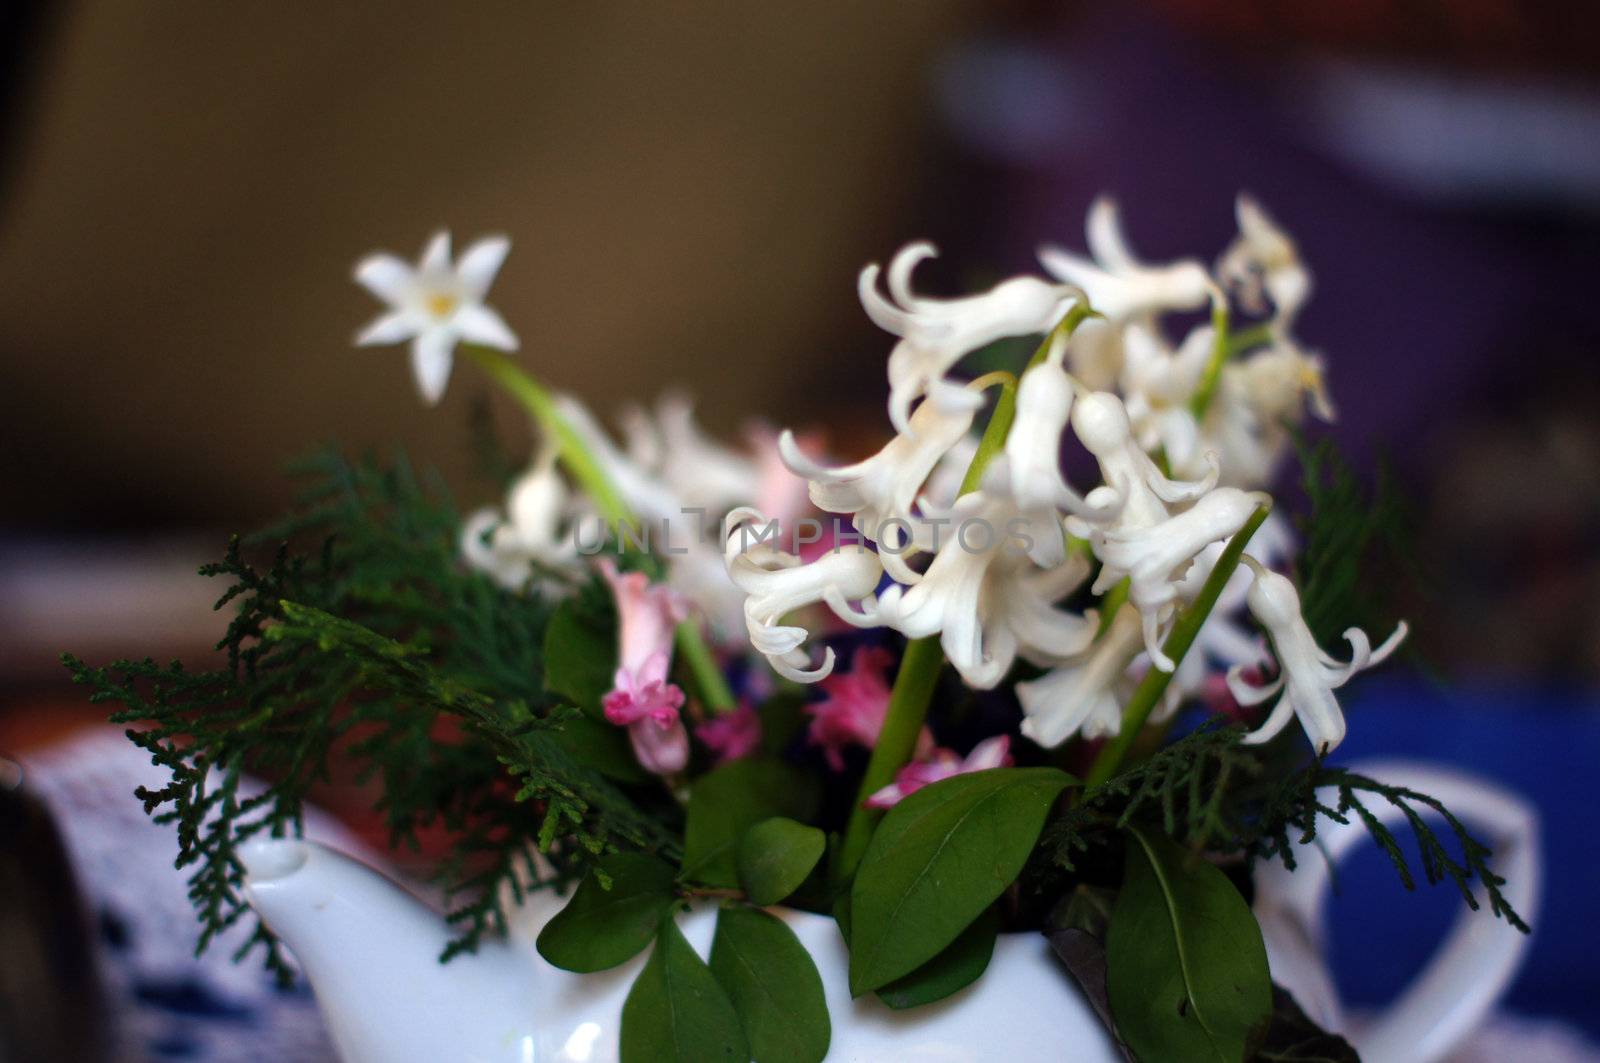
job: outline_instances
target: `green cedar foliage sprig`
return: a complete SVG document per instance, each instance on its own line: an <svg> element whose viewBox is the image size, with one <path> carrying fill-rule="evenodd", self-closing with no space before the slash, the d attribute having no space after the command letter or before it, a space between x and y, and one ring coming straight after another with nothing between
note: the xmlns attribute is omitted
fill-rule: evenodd
<svg viewBox="0 0 1600 1063"><path fill-rule="evenodd" d="M463 935L453 948L472 948L484 932L502 925L500 895L526 878L529 839L559 835L579 842L552 853L559 880L571 880L601 851L626 846L676 854L675 825L649 801L636 801L576 758L560 739L562 723L577 712L545 689L542 653L551 607L536 595L512 595L458 563L459 516L440 486L417 479L404 459L351 461L327 451L300 466L313 483L292 516L249 540L232 540L223 559L200 572L228 581L216 607L234 611L218 647L226 660L203 672L143 659L95 667L69 656L64 659L75 680L92 688L91 700L122 705L113 717L170 777L167 785L137 793L150 814L178 831L178 866L190 871L189 892L202 926L197 948L204 949L218 932L247 916L237 847L253 836L297 833L311 788L331 778L334 760L356 764L360 781L373 781L393 843L417 848L422 831L443 827L455 845L441 867L441 882L460 902L453 916ZM287 972L277 943L259 923L241 952L264 945L268 966ZM246 795L240 784L247 774L263 780L266 789ZM267 560L252 560L265 543Z"/></svg>
<svg viewBox="0 0 1600 1063"><path fill-rule="evenodd" d="M1341 639L1343 630L1351 626L1387 631L1392 625L1385 591L1393 587L1393 581L1379 577L1383 569L1396 568L1413 580L1418 576L1418 564L1407 547L1411 517L1387 467L1380 464L1376 481L1367 489L1331 441L1325 438L1312 445L1298 432L1292 437L1301 469L1301 486L1310 506L1298 529L1304 543L1295 564L1303 617L1319 644L1330 645Z"/></svg>
<svg viewBox="0 0 1600 1063"><path fill-rule="evenodd" d="M1371 811L1373 802L1388 802L1401 810L1415 839L1427 883L1453 882L1471 908L1478 908L1473 882L1482 885L1491 912L1526 933L1528 927L1500 891L1504 881L1489 865L1490 852L1441 802L1424 794L1317 761L1286 774L1268 771L1266 751L1241 745L1241 730L1207 724L1084 795L1045 829L1027 875L1037 888L1047 888L1080 869L1086 853L1109 844L1122 831L1149 823L1193 851L1223 857L1280 859L1293 870L1296 846L1314 841L1319 816L1347 824L1354 815L1389 859L1407 890L1415 887L1415 877L1400 839ZM1427 821L1429 813L1442 818L1454 847Z"/></svg>

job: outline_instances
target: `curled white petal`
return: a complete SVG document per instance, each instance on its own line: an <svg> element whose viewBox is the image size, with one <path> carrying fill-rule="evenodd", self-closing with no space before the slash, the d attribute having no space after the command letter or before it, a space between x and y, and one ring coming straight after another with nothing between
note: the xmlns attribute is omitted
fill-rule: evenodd
<svg viewBox="0 0 1600 1063"><path fill-rule="evenodd" d="M1144 313L1197 309L1213 298L1215 286L1205 268L1197 261L1185 260L1162 266L1143 265L1131 252L1123 235L1114 202L1101 197L1091 208L1087 226L1092 259L1050 245L1039 250L1039 259L1051 276L1084 289L1093 308L1116 322Z"/></svg>
<svg viewBox="0 0 1600 1063"><path fill-rule="evenodd" d="M945 454L968 433L973 417L972 410L947 412L931 402L923 402L911 416L911 433L899 434L874 456L848 466L829 468L805 456L791 432L781 433L778 445L783 461L792 472L808 480L811 503L826 512L852 515L855 528L876 541L885 522L892 520L910 522L914 516L914 506L922 487Z"/></svg>
<svg viewBox="0 0 1600 1063"><path fill-rule="evenodd" d="M857 286L864 309L877 325L902 338L889 357L890 417L898 432L910 432L911 408L918 397L930 392L967 353L1003 337L1045 332L1059 321L1074 293L1069 287L1028 276L1010 278L984 293L947 300L920 296L912 289L911 276L917 264L937 254L931 244L919 241L902 249L891 262L887 276L888 297L877 288L881 269L875 264L862 269ZM940 391L944 403L972 404L974 400L948 388Z"/></svg>
<svg viewBox="0 0 1600 1063"><path fill-rule="evenodd" d="M816 682L830 673L835 660L831 649L825 651L821 662L814 667L803 647L810 634L806 628L781 622L792 612L819 602L845 602L870 596L883 572L876 555L863 546L839 545L807 565L773 544L778 530L757 511L747 507L730 512L724 522L724 558L730 580L747 595L743 609L751 645L765 656L776 672L797 682Z"/></svg>
<svg viewBox="0 0 1600 1063"><path fill-rule="evenodd" d="M1350 662L1339 662L1321 651L1302 616L1297 592L1288 578L1267 569L1247 554L1244 560L1255 576L1246 600L1252 614L1267 630L1277 657L1280 675L1271 683L1259 688L1248 685L1236 665L1227 676L1230 690L1242 705L1256 704L1276 694L1278 699L1266 720L1243 740L1252 744L1265 742L1281 731L1291 717L1297 717L1318 754L1328 753L1342 741L1347 727L1334 691L1345 684L1355 673L1381 662L1394 651L1408 632L1403 621L1376 651L1372 651L1365 633L1352 627L1344 634L1354 650Z"/></svg>
<svg viewBox="0 0 1600 1063"><path fill-rule="evenodd" d="M465 520L461 533L461 556L469 566L484 572L507 589L519 590L534 579L543 594L557 596L567 589L563 581L549 577L576 573L582 568L576 526L580 516L576 503L556 468L554 449L546 449L510 489L503 514L492 509L478 510Z"/></svg>
<svg viewBox="0 0 1600 1063"><path fill-rule="evenodd" d="M1142 645L1139 616L1132 606L1123 606L1104 633L1082 655L1035 680L1015 685L1025 716L1021 733L1043 747L1055 748L1077 733L1091 738L1113 735L1120 731L1121 713L1117 689Z"/></svg>

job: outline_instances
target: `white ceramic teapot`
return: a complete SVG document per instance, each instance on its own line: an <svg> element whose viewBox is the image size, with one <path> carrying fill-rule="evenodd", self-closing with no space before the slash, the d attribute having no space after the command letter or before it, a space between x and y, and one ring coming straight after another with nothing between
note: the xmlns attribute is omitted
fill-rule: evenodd
<svg viewBox="0 0 1600 1063"><path fill-rule="evenodd" d="M412 1063L419 1060L524 1063L602 1063L616 1060L622 1004L645 955L604 973L578 975L551 967L534 950L532 940L565 901L546 892L532 894L509 937L442 966L436 961L450 934L441 918L375 870L313 842L270 839L242 849L248 901L296 956L318 997L335 1043L347 1063ZM1112 1061L1121 1059L1100 1021L1038 933L1001 935L985 976L950 999L903 1013L848 994L846 947L831 917L790 910L777 910L812 955L823 980L833 1030L828 1059L861 1063L955 1063L1034 1060ZM1274 977L1322 1027L1346 1033L1369 1063L1427 1063L1445 1055L1476 1027L1511 979L1527 937L1484 912L1464 913L1429 966L1390 1010L1362 1028L1349 1028L1322 958L1323 918L1330 868L1366 835L1360 824L1322 823L1318 837L1329 859L1310 849L1294 874L1264 863L1256 878L1256 905ZM1484 782L1442 769L1386 761L1361 766L1363 773L1434 795L1490 843L1511 904L1529 921L1535 916L1540 870L1536 816L1524 802ZM709 953L716 907L705 903L679 918L679 927L702 957ZM1399 809L1373 807L1381 819L1399 821Z"/></svg>

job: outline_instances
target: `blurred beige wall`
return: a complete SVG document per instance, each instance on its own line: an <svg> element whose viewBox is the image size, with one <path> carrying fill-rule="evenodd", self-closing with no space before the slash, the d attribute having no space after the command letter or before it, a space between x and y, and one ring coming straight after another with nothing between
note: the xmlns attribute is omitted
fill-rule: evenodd
<svg viewBox="0 0 1600 1063"><path fill-rule="evenodd" d="M708 421L729 427L750 411L802 416L838 399L805 386L865 334L853 301L853 271L911 233L929 63L966 25L978 5L960 0L806 4L218 4L194 1L157 4L81 3L61 12L36 70L18 169L0 206L1 517L44 525L250 519L282 502L281 460L314 439L385 445L396 440L459 475L468 402L479 381L460 371L441 410L424 411L412 392L403 349L351 350L348 339L376 307L347 277L357 256L378 246L413 256L430 230L448 225L461 241L504 230L516 244L491 298L521 336L528 365L603 407L681 380L700 392Z"/></svg>

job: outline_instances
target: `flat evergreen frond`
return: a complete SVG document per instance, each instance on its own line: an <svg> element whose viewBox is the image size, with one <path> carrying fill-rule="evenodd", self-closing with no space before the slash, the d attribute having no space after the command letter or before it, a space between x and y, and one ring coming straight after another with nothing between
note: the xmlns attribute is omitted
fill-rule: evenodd
<svg viewBox="0 0 1600 1063"><path fill-rule="evenodd" d="M204 949L225 927L251 917L239 891L243 873L236 847L255 835L297 834L311 788L331 778L334 761L354 763L360 780L373 782L393 844L419 848L419 835L442 826L456 845L439 867L443 884L465 910L463 947L497 927L507 869L541 828L556 824L582 841L571 856L553 855L558 875L571 875L590 853L625 845L672 853L673 836L663 823L566 750L558 739L567 709L544 691L543 644L552 604L532 594L511 594L459 563L458 511L433 477L416 475L403 459L350 461L330 449L299 463L310 483L294 513L260 534L230 541L222 559L200 571L226 582L216 607L231 614L218 645L225 658L209 671L131 660L98 667L65 657L74 679L91 687L91 701L121 705L114 717L169 775L168 784L138 793L152 817L174 826ZM270 966L288 972L272 934L257 924L244 948L265 947ZM245 777L262 780L264 791L245 794Z"/></svg>
<svg viewBox="0 0 1600 1063"><path fill-rule="evenodd" d="M1157 820L1168 835L1186 842L1196 849L1226 847L1240 831L1233 817L1236 813L1235 787L1259 776L1262 771L1258 750L1240 745L1241 730L1207 724L1081 796L1080 801L1047 827L1040 840L1040 850L1064 870L1074 870L1077 855L1087 850L1099 835L1119 830L1140 819Z"/></svg>
<svg viewBox="0 0 1600 1063"><path fill-rule="evenodd" d="M1355 815L1396 868L1405 887L1414 889L1415 879L1401 843L1368 807L1377 798L1400 808L1419 848L1424 879L1430 884L1451 880L1472 908L1480 906L1472 884L1480 884L1491 912L1526 933L1528 927L1499 889L1505 882L1489 866L1490 851L1436 798L1316 761L1287 773L1269 770L1267 748L1241 745L1241 729L1207 724L1088 792L1045 828L1029 870L1034 879L1078 871L1086 855L1135 822L1149 822L1192 849L1223 857L1280 859L1293 870L1296 845L1313 841L1321 815L1345 824ZM1442 818L1459 851L1459 857L1426 819L1430 813Z"/></svg>
<svg viewBox="0 0 1600 1063"><path fill-rule="evenodd" d="M1406 560L1406 522L1402 501L1386 468L1381 468L1372 490L1366 490L1329 438L1312 445L1297 434L1294 438L1302 469L1302 488L1310 504L1310 513L1299 525L1305 543L1296 566L1303 616L1320 645L1335 642L1349 626L1387 629L1390 618L1373 588L1385 586L1385 581L1372 578L1381 561L1412 571L1416 566Z"/></svg>
<svg viewBox="0 0 1600 1063"><path fill-rule="evenodd" d="M1474 880L1481 886L1491 913L1527 934L1531 928L1512 907L1500 888L1506 881L1489 867L1490 852L1440 800L1405 787L1392 785L1343 769L1316 765L1306 771L1307 778L1295 788L1307 793L1332 787L1339 798L1332 808L1313 797L1296 802L1284 823L1299 828L1303 842L1314 838L1316 817L1319 813L1346 824L1353 813L1392 863L1406 889L1415 889L1415 879L1400 841L1367 805L1371 800L1379 798L1400 809L1418 847L1424 878L1431 885L1448 880L1453 882L1470 908L1477 910L1480 902L1473 888ZM1258 855L1278 857L1294 867L1285 832L1262 839ZM1441 817L1460 850L1459 859L1426 819L1429 812Z"/></svg>
<svg viewBox="0 0 1600 1063"><path fill-rule="evenodd" d="M359 668L363 689L384 692L413 704L423 704L460 717L487 739L502 763L522 785L517 800L536 800L547 806L546 816L566 821L563 833L575 833L579 843L596 855L621 845L678 854L676 839L662 823L640 812L633 802L598 773L576 762L551 735L561 727L562 713L536 716L523 700L501 702L433 669L418 650L377 634L353 622L297 603L283 602L284 622L268 632L274 641L299 641L316 645L322 652L343 654Z"/></svg>

